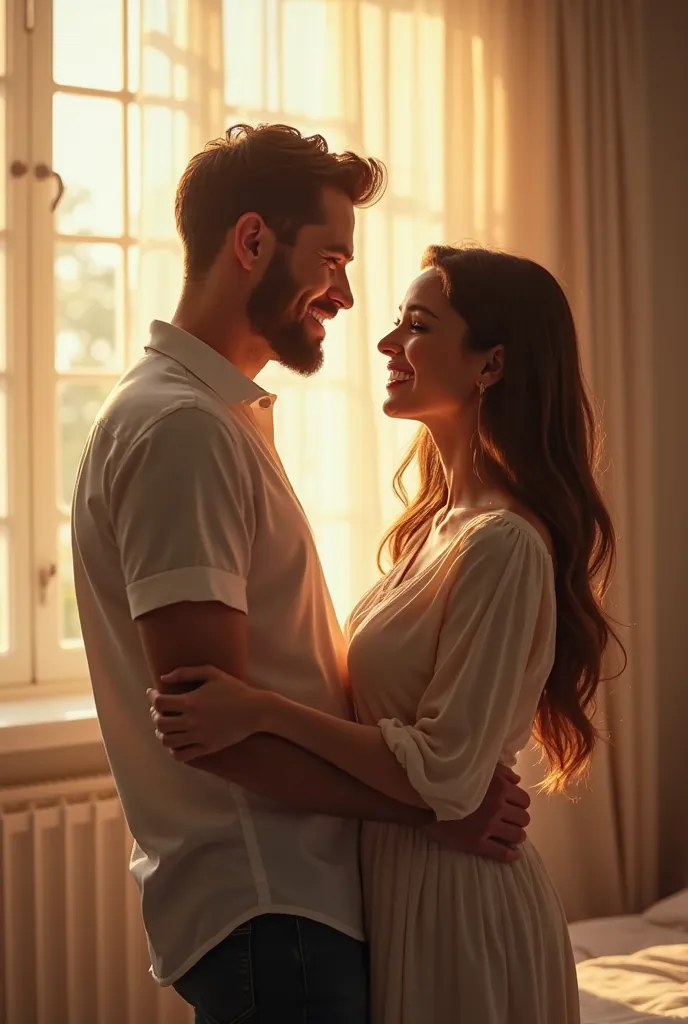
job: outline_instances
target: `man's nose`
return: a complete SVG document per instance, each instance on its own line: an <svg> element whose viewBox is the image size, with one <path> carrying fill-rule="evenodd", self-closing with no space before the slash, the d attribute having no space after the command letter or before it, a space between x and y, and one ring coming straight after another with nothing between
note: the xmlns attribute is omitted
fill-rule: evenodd
<svg viewBox="0 0 688 1024"><path fill-rule="evenodd" d="M350 285L346 273L342 273L338 280L333 284L328 293L328 297L342 309L349 309L354 305L354 300Z"/></svg>

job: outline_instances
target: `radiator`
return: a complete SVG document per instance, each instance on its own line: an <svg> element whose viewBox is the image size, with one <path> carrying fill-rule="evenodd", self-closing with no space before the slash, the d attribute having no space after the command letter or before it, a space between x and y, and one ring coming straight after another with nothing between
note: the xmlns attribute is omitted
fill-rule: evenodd
<svg viewBox="0 0 688 1024"><path fill-rule="evenodd" d="M127 871L131 842L111 777L106 776L0 791L0 1021L4 1024L191 1024L193 1013L171 988L160 989L148 975L148 957L136 886Z"/></svg>

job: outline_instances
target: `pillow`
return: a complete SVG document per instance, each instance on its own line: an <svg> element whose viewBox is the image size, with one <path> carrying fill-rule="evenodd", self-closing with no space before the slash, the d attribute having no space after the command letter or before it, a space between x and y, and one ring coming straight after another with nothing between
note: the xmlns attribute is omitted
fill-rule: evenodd
<svg viewBox="0 0 688 1024"><path fill-rule="evenodd" d="M688 932L688 887L658 902L646 910L642 916L647 921L655 925L676 928Z"/></svg>

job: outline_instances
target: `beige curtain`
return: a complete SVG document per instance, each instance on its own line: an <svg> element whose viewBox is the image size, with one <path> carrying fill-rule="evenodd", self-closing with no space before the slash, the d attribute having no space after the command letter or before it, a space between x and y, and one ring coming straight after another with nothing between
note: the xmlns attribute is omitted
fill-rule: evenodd
<svg viewBox="0 0 688 1024"><path fill-rule="evenodd" d="M382 157L389 167L390 189L380 206L360 214L352 279L357 305L329 330L324 371L308 382L270 366L261 382L278 393L277 436L283 459L312 522L337 609L342 618L375 576L376 543L396 510L389 481L413 429L387 421L380 413L386 371L374 344L387 330L429 242L473 240L540 259L563 281L577 313L589 378L604 408L610 466L604 482L622 541L613 610L624 623L630 664L623 678L605 688L601 705L614 740L599 749L590 786L576 800L536 798L532 831L573 917L637 908L655 896L654 748L650 448L652 415L646 345L643 83L637 0L253 0L141 0L139 31L130 46L140 69L137 119L130 133L130 189L142 198L132 232L140 238L134 337L143 338L150 318L171 316L181 280L172 214L174 187L188 156L235 121L283 121L326 136L333 148L350 148ZM538 771L524 758L524 772L532 783Z"/></svg>
<svg viewBox="0 0 688 1024"><path fill-rule="evenodd" d="M545 856L571 917L638 910L657 896L657 731L654 633L654 528L652 454L653 398L649 320L645 97L640 3L630 0L536 2L475 5L484 18L483 34L496 77L502 73L509 102L505 246L538 258L562 279L575 309L589 381L601 406L608 463L603 483L619 531L619 565L609 610L626 626L619 630L628 652L628 671L602 691L600 724L609 730L612 740L599 748L589 785L576 793L576 802L541 798L535 801L533 837ZM533 781L538 773L531 760L523 758L525 776Z"/></svg>

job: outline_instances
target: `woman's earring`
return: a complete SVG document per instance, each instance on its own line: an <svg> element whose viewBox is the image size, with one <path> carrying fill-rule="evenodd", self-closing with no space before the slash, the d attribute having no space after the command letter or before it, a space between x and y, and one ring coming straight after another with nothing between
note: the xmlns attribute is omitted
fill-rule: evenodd
<svg viewBox="0 0 688 1024"><path fill-rule="evenodd" d="M477 428L473 436L471 444L472 450L473 471L478 480L482 483L479 470L478 462L479 453L482 457L481 434L481 413L482 401L485 391L485 385L482 380L477 383L479 394L479 403L477 411Z"/></svg>

